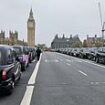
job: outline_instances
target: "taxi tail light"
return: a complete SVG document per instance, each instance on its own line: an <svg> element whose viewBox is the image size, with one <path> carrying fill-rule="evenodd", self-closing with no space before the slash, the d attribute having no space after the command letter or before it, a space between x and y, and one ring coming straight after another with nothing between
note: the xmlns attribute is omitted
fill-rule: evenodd
<svg viewBox="0 0 105 105"><path fill-rule="evenodd" d="M7 80L7 74L6 70L3 70L2 73L2 80Z"/></svg>

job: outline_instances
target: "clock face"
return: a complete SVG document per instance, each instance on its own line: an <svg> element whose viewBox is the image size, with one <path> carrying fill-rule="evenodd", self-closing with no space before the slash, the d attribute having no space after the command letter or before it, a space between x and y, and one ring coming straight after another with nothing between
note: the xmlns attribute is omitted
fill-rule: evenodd
<svg viewBox="0 0 105 105"><path fill-rule="evenodd" d="M28 25L30 28L33 28L34 24L33 26L33 22L29 22Z"/></svg>

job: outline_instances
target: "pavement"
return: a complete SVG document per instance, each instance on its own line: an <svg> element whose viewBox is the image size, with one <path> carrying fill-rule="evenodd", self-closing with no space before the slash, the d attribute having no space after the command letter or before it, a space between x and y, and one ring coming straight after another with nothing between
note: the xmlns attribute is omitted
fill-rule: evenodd
<svg viewBox="0 0 105 105"><path fill-rule="evenodd" d="M20 81L16 84L13 94L9 96L0 96L0 105L8 105L6 104L13 105L105 105L105 65L97 64L94 62L89 60L72 57L67 55L61 54L54 52L44 52L41 57L39 61L37 63L36 61L31 64L30 65L25 72L22 73L22 77Z"/></svg>

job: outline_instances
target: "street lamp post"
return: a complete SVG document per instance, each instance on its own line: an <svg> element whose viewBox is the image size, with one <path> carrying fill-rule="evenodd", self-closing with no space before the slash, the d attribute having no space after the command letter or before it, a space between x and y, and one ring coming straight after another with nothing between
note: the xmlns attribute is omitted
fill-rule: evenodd
<svg viewBox="0 0 105 105"><path fill-rule="evenodd" d="M105 23L104 21L102 28L102 46L104 46L104 34L105 28L104 30Z"/></svg>
<svg viewBox="0 0 105 105"><path fill-rule="evenodd" d="M105 28L104 30L105 22L103 22L102 18L102 14L101 5L99 1L98 3L99 10L100 18L101 25L102 31L101 29L102 33L102 48L104 45L104 34Z"/></svg>

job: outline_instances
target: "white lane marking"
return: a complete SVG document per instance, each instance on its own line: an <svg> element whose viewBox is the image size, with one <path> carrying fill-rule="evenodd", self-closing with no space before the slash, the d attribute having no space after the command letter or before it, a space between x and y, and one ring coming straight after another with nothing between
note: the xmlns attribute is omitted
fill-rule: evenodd
<svg viewBox="0 0 105 105"><path fill-rule="evenodd" d="M93 85L94 83L95 82L91 82L89 83Z"/></svg>
<svg viewBox="0 0 105 105"><path fill-rule="evenodd" d="M99 82L95 82L96 85L101 84Z"/></svg>
<svg viewBox="0 0 105 105"><path fill-rule="evenodd" d="M36 60L35 59L31 62L34 63Z"/></svg>
<svg viewBox="0 0 105 105"><path fill-rule="evenodd" d="M47 63L52 62L58 62L60 61L56 59L54 60L47 60L46 58L45 62Z"/></svg>
<svg viewBox="0 0 105 105"><path fill-rule="evenodd" d="M60 61L56 59L55 62L59 62Z"/></svg>
<svg viewBox="0 0 105 105"><path fill-rule="evenodd" d="M77 72L81 72L80 73L86 76L89 76L87 74L80 70Z"/></svg>
<svg viewBox="0 0 105 105"><path fill-rule="evenodd" d="M99 67L105 68L105 66L100 65L87 61L83 61L85 62Z"/></svg>
<svg viewBox="0 0 105 105"><path fill-rule="evenodd" d="M75 61L79 62L83 62L80 60L75 60Z"/></svg>
<svg viewBox="0 0 105 105"><path fill-rule="evenodd" d="M67 63L65 63L69 66L71 66L71 64Z"/></svg>
<svg viewBox="0 0 105 105"><path fill-rule="evenodd" d="M77 60L77 59L72 60L66 59L67 62L83 62L81 60Z"/></svg>
<svg viewBox="0 0 105 105"><path fill-rule="evenodd" d="M66 61L70 62L74 62L72 60L66 59Z"/></svg>
<svg viewBox="0 0 105 105"><path fill-rule="evenodd" d="M105 82L92 82L89 84L94 85L104 84L105 86Z"/></svg>
<svg viewBox="0 0 105 105"><path fill-rule="evenodd" d="M89 84L94 85L98 85L103 83L105 82L92 82Z"/></svg>
<svg viewBox="0 0 105 105"><path fill-rule="evenodd" d="M48 61L46 58L45 62L47 63Z"/></svg>
<svg viewBox="0 0 105 105"><path fill-rule="evenodd" d="M28 86L27 87L27 88L23 98L20 104L21 105L30 105L31 100L34 88L34 86ZM37 63L32 75L29 80L28 83L28 85L30 85L35 84L36 80L37 72L38 74L39 65L41 60L42 54L41 55L39 61Z"/></svg>
<svg viewBox="0 0 105 105"><path fill-rule="evenodd" d="M81 62L85 62L99 67L104 68L105 68L105 66L100 65L89 61L84 60L77 58L72 57L72 58L80 60Z"/></svg>
<svg viewBox="0 0 105 105"><path fill-rule="evenodd" d="M37 75L40 63L42 55L42 53L39 60L40 61L38 61L34 70L28 82L28 84L35 84L35 80Z"/></svg>
<svg viewBox="0 0 105 105"><path fill-rule="evenodd" d="M27 88L24 96L22 101L20 105L30 105L31 100L34 88L34 86L27 86Z"/></svg>

